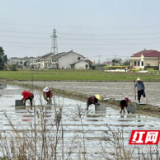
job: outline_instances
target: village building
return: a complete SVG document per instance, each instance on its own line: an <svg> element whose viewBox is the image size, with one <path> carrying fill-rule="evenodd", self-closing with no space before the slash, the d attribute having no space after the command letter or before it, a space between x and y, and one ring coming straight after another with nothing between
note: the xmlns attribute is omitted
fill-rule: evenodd
<svg viewBox="0 0 160 160"><path fill-rule="evenodd" d="M147 70L149 68L153 68L155 70L160 70L160 52L155 50L144 50L142 51L141 51L132 55L130 58L130 66L139 69Z"/></svg>
<svg viewBox="0 0 160 160"><path fill-rule="evenodd" d="M82 70L86 69L90 69L91 66L89 61L87 60L81 60L77 62L76 62L72 64L71 65L72 70L73 69Z"/></svg>
<svg viewBox="0 0 160 160"><path fill-rule="evenodd" d="M92 62L88 60L85 60L85 57L82 55L77 53L72 50L68 52L57 53L59 54L53 55L53 53L48 53L42 56L34 57L28 57L20 58L14 57L9 59L8 62L9 65L14 64L18 67L25 68L45 69L90 69L90 67L92 64Z"/></svg>
<svg viewBox="0 0 160 160"><path fill-rule="evenodd" d="M37 58L37 68L40 69L48 69L52 68L52 61L53 53L50 53L46 54L42 56Z"/></svg>
<svg viewBox="0 0 160 160"><path fill-rule="evenodd" d="M57 68L64 69L70 69L72 68L72 64L86 59L85 58L83 55L77 53L72 50L68 52L63 52L55 55L53 58L53 62L55 62Z"/></svg>
<svg viewBox="0 0 160 160"><path fill-rule="evenodd" d="M82 60L85 60L85 57L82 55L77 53L72 50L68 52L57 53L59 54L53 55L53 53L49 53L42 56L40 58L39 62L37 62L38 68L45 69L69 69L73 68L72 64L78 62Z"/></svg>

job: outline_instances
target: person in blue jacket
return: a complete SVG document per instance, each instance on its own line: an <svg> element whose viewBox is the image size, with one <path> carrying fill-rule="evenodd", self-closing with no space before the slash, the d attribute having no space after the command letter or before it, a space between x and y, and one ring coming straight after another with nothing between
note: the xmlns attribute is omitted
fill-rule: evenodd
<svg viewBox="0 0 160 160"><path fill-rule="evenodd" d="M136 88L137 86L137 92L138 102L140 103L141 96L145 97L144 98L145 104L146 102L146 100L145 87L143 82L140 78L137 78L136 82L137 81L135 85Z"/></svg>

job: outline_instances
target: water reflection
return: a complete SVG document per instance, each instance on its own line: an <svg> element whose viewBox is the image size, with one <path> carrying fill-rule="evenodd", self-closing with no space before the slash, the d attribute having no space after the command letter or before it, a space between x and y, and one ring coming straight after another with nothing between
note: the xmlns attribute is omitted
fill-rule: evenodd
<svg viewBox="0 0 160 160"><path fill-rule="evenodd" d="M0 89L3 89L7 87L7 84L4 84L0 83Z"/></svg>
<svg viewBox="0 0 160 160"><path fill-rule="evenodd" d="M8 117L14 125L21 131L26 130L31 130L32 129L29 124L34 124L36 121L36 127L40 127L39 125L41 118L42 114L45 113L44 118L46 126L46 129L50 130L51 128L56 126L54 125L59 125L59 123L55 124L55 118L59 118L59 113L61 117L62 116L61 121L63 125L64 140L66 143L65 147L69 146L70 140L77 138L79 142L82 136L87 146L87 152L91 153L92 150L98 158L91 158L94 159L100 159L100 154L96 154L101 152L101 144L99 144L99 141L106 144L108 140L111 144L111 138L109 137L110 133L117 133L117 129L120 131L123 127L123 133L126 140L125 148L128 144L128 138L130 134L133 129L160 129L159 123L159 119L155 118L142 116L142 114L139 118L136 114L132 115L124 114L119 114L119 110L115 110L108 106L104 109L106 110L99 111L99 107L95 113L95 109L94 105L90 106L88 113L86 110L86 103L76 100L55 96L53 98L53 104L55 105L49 106L46 105L46 101L44 101L42 95L42 91L33 90L35 96L34 101L34 106L37 106L30 109L30 105L28 101L26 107L22 106L15 106L15 100L22 99L22 95L21 95L23 88L16 86L8 85L4 90L0 91L2 95L0 98L0 125L1 131L13 131L7 120ZM60 111L60 110L61 106L63 108L62 115ZM109 148L109 146L105 146L105 148ZM6 111L7 116L4 115ZM103 114L98 112L103 112ZM90 156L88 153L88 157Z"/></svg>

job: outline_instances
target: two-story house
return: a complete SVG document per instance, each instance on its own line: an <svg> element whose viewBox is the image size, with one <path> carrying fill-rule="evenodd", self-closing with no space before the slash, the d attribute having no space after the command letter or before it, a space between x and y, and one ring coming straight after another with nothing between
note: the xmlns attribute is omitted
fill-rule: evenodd
<svg viewBox="0 0 160 160"><path fill-rule="evenodd" d="M146 70L148 68L154 68L156 70L160 70L160 52L155 50L144 50L142 51L141 51L132 55L130 58L130 66L133 66L139 69L143 69Z"/></svg>

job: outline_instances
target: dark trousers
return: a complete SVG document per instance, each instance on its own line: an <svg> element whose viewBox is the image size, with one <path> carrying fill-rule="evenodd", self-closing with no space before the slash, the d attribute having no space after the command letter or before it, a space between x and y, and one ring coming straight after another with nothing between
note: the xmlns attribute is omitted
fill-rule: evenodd
<svg viewBox="0 0 160 160"><path fill-rule="evenodd" d="M25 106L26 105L26 101L29 100L30 100L30 104L32 107L32 103L34 96L35 95L28 97L27 99L23 100L23 105Z"/></svg>
<svg viewBox="0 0 160 160"><path fill-rule="evenodd" d="M138 95L138 99L140 102L141 95L144 97L146 97L144 90L138 90L137 95Z"/></svg>

